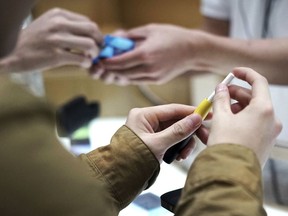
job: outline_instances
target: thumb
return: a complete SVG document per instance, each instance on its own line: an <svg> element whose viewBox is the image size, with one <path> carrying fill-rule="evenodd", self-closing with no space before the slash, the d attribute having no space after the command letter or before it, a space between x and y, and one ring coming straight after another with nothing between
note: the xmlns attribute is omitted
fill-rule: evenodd
<svg viewBox="0 0 288 216"><path fill-rule="evenodd" d="M136 39L141 39L146 38L149 33L149 32L148 28L144 26L145 27L139 27L132 29L128 30L126 33L129 38Z"/></svg>
<svg viewBox="0 0 288 216"><path fill-rule="evenodd" d="M117 29L114 33L113 31L113 36L124 37L128 37L127 32L125 29Z"/></svg>
<svg viewBox="0 0 288 216"><path fill-rule="evenodd" d="M201 126L202 120L201 116L197 114L192 114L178 121L169 127L159 133L158 134L158 138L161 143L165 143L166 147L167 148L171 148L170 147L186 138L193 133Z"/></svg>
<svg viewBox="0 0 288 216"><path fill-rule="evenodd" d="M230 96L227 85L221 83L216 87L215 94L213 102L213 113L217 114L218 113L224 111L226 112L229 111L231 112L230 103Z"/></svg>

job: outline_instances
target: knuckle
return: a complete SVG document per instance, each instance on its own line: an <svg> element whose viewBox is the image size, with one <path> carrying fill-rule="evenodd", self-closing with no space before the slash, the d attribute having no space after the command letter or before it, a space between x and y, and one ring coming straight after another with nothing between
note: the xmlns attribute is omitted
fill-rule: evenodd
<svg viewBox="0 0 288 216"><path fill-rule="evenodd" d="M50 35L47 39L48 44L51 45L55 45L59 44L60 40L61 42L61 37L59 35L55 34L54 35Z"/></svg>
<svg viewBox="0 0 288 216"><path fill-rule="evenodd" d="M129 112L129 116L134 116L138 115L141 109L142 108L132 108Z"/></svg>
<svg viewBox="0 0 288 216"><path fill-rule="evenodd" d="M95 32L98 32L99 30L99 26L95 23L91 21L88 23L88 27L91 31Z"/></svg>
<svg viewBox="0 0 288 216"><path fill-rule="evenodd" d="M96 49L97 46L96 45L93 39L89 38L86 40L86 47L89 48Z"/></svg>
<svg viewBox="0 0 288 216"><path fill-rule="evenodd" d="M51 22L50 27L50 31L55 32L57 32L61 30L65 27L65 21L63 17L59 16L56 16L52 18L50 24Z"/></svg>
<svg viewBox="0 0 288 216"><path fill-rule="evenodd" d="M270 105L266 105L262 112L262 115L267 116L274 116L274 109L272 104L268 104Z"/></svg>
<svg viewBox="0 0 288 216"><path fill-rule="evenodd" d="M283 125L278 119L276 122L276 131L277 135L282 131Z"/></svg>
<svg viewBox="0 0 288 216"><path fill-rule="evenodd" d="M224 92L219 92L217 93L216 93L214 97L214 101L220 101L220 102L225 100L226 98L226 94L222 93Z"/></svg>
<svg viewBox="0 0 288 216"><path fill-rule="evenodd" d="M60 8L56 7L57 8L53 8L51 11L51 14L54 16L60 15L64 13L64 10Z"/></svg>
<svg viewBox="0 0 288 216"><path fill-rule="evenodd" d="M186 136L186 131L184 129L180 124L177 123L173 125L173 135L180 138L184 136L185 134Z"/></svg>

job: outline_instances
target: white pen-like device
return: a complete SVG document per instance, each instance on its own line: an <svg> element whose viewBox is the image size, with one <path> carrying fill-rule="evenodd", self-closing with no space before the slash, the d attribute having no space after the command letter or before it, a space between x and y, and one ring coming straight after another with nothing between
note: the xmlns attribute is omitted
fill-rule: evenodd
<svg viewBox="0 0 288 216"><path fill-rule="evenodd" d="M182 150L189 142L192 137L192 135L180 142L175 145L167 150L163 158L164 161L169 164L170 163L177 158L177 157ZM201 102L194 111L193 113L195 113L199 114L202 118L204 120L208 114L212 107L213 101L215 95L215 91L214 90L210 96L202 100ZM221 83L228 85L235 77L233 73L229 73Z"/></svg>

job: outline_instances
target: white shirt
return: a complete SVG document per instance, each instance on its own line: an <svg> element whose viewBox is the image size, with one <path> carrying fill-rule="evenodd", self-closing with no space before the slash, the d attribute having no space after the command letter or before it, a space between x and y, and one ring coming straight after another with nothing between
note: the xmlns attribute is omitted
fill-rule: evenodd
<svg viewBox="0 0 288 216"><path fill-rule="evenodd" d="M201 11L204 16L216 19L225 20L230 20L230 37L242 39L259 39L264 37L269 38L275 38L288 37L288 20L287 18L288 0L272 0L270 10L270 15L265 17L266 0L202 0L201 7ZM276 114L283 124L283 129L277 140L279 145L283 145L288 146L288 85L284 86L270 85L270 90ZM268 24L267 31L264 31L264 26L265 20ZM287 70L284 67L283 70Z"/></svg>

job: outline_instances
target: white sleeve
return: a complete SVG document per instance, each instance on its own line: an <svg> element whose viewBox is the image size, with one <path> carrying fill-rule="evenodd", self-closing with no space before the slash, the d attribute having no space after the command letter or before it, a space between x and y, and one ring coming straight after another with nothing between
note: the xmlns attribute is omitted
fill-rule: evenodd
<svg viewBox="0 0 288 216"><path fill-rule="evenodd" d="M201 0L201 11L202 15L208 17L223 20L228 20L230 16L230 1L232 0Z"/></svg>

